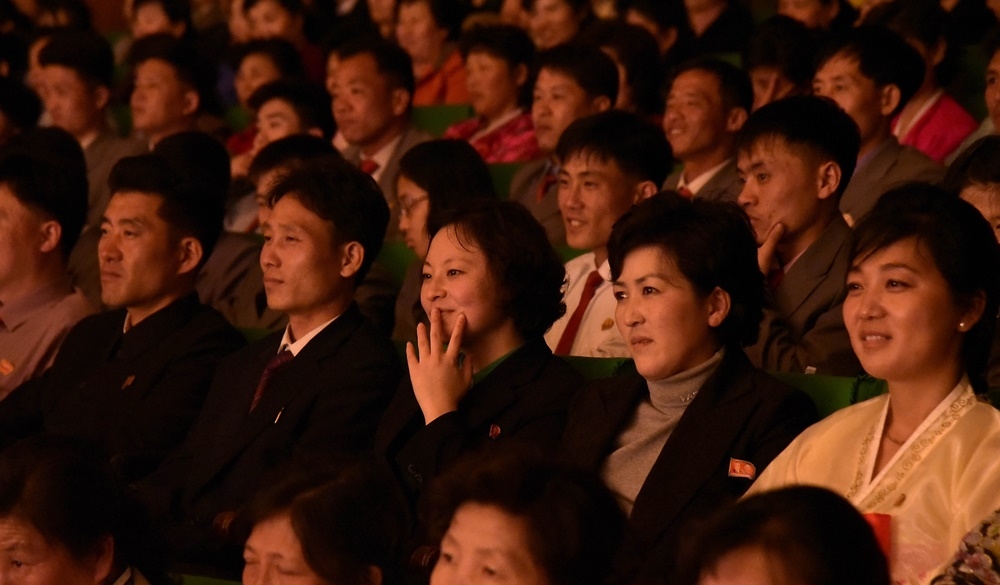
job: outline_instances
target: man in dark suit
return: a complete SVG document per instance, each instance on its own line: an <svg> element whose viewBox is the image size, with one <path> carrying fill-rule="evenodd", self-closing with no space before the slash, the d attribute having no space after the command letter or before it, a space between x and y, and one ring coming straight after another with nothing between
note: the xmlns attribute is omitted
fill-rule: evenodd
<svg viewBox="0 0 1000 585"><path fill-rule="evenodd" d="M400 158L413 146L431 139L430 135L414 127L410 121L415 82L410 57L405 51L396 45L380 39L362 38L345 43L335 51L340 60L331 79L332 108L337 127L350 146L343 152L345 158L373 177L380 187L387 202L395 202ZM398 230L398 212L394 209L388 225L387 239L398 240L401 236Z"/></svg>
<svg viewBox="0 0 1000 585"><path fill-rule="evenodd" d="M691 197L723 201L736 201L741 186L736 172L735 151L736 137L751 110L753 99L752 87L747 74L729 63L713 59L699 59L680 64L671 82L666 104L663 127L676 159L683 164L683 168L668 176L663 187Z"/></svg>
<svg viewBox="0 0 1000 585"><path fill-rule="evenodd" d="M893 32L880 27L867 26L854 29L831 42L819 53L818 66L813 82L814 94L831 98L846 111L859 127L861 140L855 171L840 200L840 209L851 226L869 212L882 194L894 187L910 181L936 182L943 177L944 169L930 158L909 146L900 145L892 130L892 121L919 88L924 76L924 65L919 53Z"/></svg>
<svg viewBox="0 0 1000 585"><path fill-rule="evenodd" d="M782 99L757 110L746 123L739 139L738 171L744 186L738 200L750 219L758 244L758 262L767 279L771 293L757 342L745 350L756 366L771 371L853 376L863 372L850 343L842 314L851 230L839 212L838 202L852 176L860 139L856 125L832 100L811 96Z"/></svg>
<svg viewBox="0 0 1000 585"><path fill-rule="evenodd" d="M223 361L217 372L202 412L184 446L171 456L140 490L159 513L168 513L173 521L172 538L181 557L195 563L224 564L225 536L235 511L246 502L269 469L292 456L313 452L356 454L370 450L376 425L398 382L401 369L392 343L364 320L353 300L355 284L364 276L378 251L390 212L374 181L344 160L330 157L307 162L279 182L269 193L271 212L263 225L264 243L261 260L268 306L287 315L288 326Z"/></svg>
<svg viewBox="0 0 1000 585"><path fill-rule="evenodd" d="M21 385L0 406L0 426L5 443L40 431L89 438L102 443L125 476L134 480L153 470L166 453L182 441L203 400L217 362L242 344L242 338L216 311L200 305L193 287L198 270L210 253L221 228L222 204L208 201L197 186L183 181L163 158L153 154L124 158L113 168L110 179L112 197L102 219L102 234L98 250L101 269L102 302L118 309L83 319L70 331L52 367L41 377Z"/></svg>

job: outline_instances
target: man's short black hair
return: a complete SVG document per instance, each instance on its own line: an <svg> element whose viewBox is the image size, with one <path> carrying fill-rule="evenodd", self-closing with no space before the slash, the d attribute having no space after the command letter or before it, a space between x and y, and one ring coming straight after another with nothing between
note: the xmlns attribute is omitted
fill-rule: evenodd
<svg viewBox="0 0 1000 585"><path fill-rule="evenodd" d="M277 38L254 39L233 48L232 55L230 62L234 70L238 69L241 63L250 56L255 55L265 56L279 71L282 78L297 79L302 79L306 77L301 55L292 43L286 40Z"/></svg>
<svg viewBox="0 0 1000 585"><path fill-rule="evenodd" d="M302 0L273 0L291 14L296 15L305 15L306 11L306 6ZM243 9L244 13L248 13L254 6L264 0L244 0L243 5Z"/></svg>
<svg viewBox="0 0 1000 585"><path fill-rule="evenodd" d="M335 51L341 60L365 54L371 55L377 65L378 73L386 79L389 89L404 89L410 93L411 101L415 90L415 80L412 65L412 61L408 53L397 45L378 37L365 35L350 40L339 46Z"/></svg>
<svg viewBox="0 0 1000 585"><path fill-rule="evenodd" d="M178 24L183 23L185 26L184 36L193 34L193 27L191 9L191 4L189 0L133 0L132 10L134 15L140 7L149 4L154 4L161 7L162 11L171 24Z"/></svg>
<svg viewBox="0 0 1000 585"><path fill-rule="evenodd" d="M214 68L189 40L176 38L167 33L158 33L135 40L129 54L129 62L134 68L149 60L156 59L171 65L180 81L198 93L199 99L199 111L215 112L221 110L215 92L216 75Z"/></svg>
<svg viewBox="0 0 1000 585"><path fill-rule="evenodd" d="M67 259L83 228L86 219L88 202L88 188L85 158L79 143L70 135L57 127L30 129L14 137L0 153L0 185L4 185L19 202L57 221L61 227L60 248L64 259Z"/></svg>
<svg viewBox="0 0 1000 585"><path fill-rule="evenodd" d="M799 88L809 89L815 72L815 56L817 48L814 34L799 21L783 15L777 15L767 20L758 27L745 50L743 60L744 68L749 72L756 68L769 67L776 69Z"/></svg>
<svg viewBox="0 0 1000 585"><path fill-rule="evenodd" d="M851 117L834 102L828 98L816 96L794 96L767 104L753 113L741 129L737 139L737 149L741 152L749 152L764 139L781 138L794 150L801 146L807 150L804 154L818 155L821 160L831 160L837 164L842 172L836 196L842 195L853 174L860 147L860 135L858 127Z"/></svg>
<svg viewBox="0 0 1000 585"><path fill-rule="evenodd" d="M326 157L341 158L328 140L309 134L297 134L282 138L270 143L261 149L254 157L248 170L248 178L255 183L265 174L276 169L281 169L288 171L297 168L306 161L316 158Z"/></svg>
<svg viewBox="0 0 1000 585"><path fill-rule="evenodd" d="M603 162L615 162L624 174L639 181L652 181L657 187L664 182L672 166L672 153L671 148L662 130L635 114L619 110L611 110L579 119L571 123L561 135L555 153L563 163L574 157L594 157Z"/></svg>
<svg viewBox="0 0 1000 585"><path fill-rule="evenodd" d="M555 46L540 53L537 60L537 71L544 69L570 77L580 86L591 99L603 96L608 97L612 104L616 102L618 94L618 70L613 60L597 47L578 43L570 43Z"/></svg>
<svg viewBox="0 0 1000 585"><path fill-rule="evenodd" d="M330 106L330 98L324 89L309 82L289 79L273 81L258 88L248 99L248 105L257 112L265 103L275 100L283 101L290 105L298 118L303 131L313 128L320 129L324 137L331 138L335 131L335 124Z"/></svg>
<svg viewBox="0 0 1000 585"><path fill-rule="evenodd" d="M751 82L747 73L729 62L714 57L701 57L682 62L672 73L668 87L673 84L674 80L683 73L690 71L700 71L705 72L715 77L719 84L723 108L728 112L736 108L744 109L749 115L753 105L753 91Z"/></svg>
<svg viewBox="0 0 1000 585"><path fill-rule="evenodd" d="M924 63L918 52L909 45L897 34L882 27L868 26L862 26L849 29L834 37L820 50L817 61L817 70L835 57L841 57L857 61L858 69L863 76L873 81L878 88L894 85L899 89L900 99L896 109L890 115L896 115L916 92L923 81L925 68Z"/></svg>
<svg viewBox="0 0 1000 585"><path fill-rule="evenodd" d="M158 196L162 201L158 214L168 225L176 238L192 236L202 244L203 254L199 267L205 263L213 250L222 228L224 204L216 198L206 196L203 186L190 184L194 173L179 173L176 162L156 153L122 158L112 169L109 178L109 187L113 197L121 192L136 192Z"/></svg>
<svg viewBox="0 0 1000 585"><path fill-rule="evenodd" d="M322 219L333 223L335 243L340 244L352 241L359 242L364 250L362 264L354 278L355 285L363 280L380 249L388 226L390 212L382 191L372 177L341 158L331 157L321 157L304 163L284 177L268 194L268 204L272 207L285 196L291 197Z"/></svg>
<svg viewBox="0 0 1000 585"><path fill-rule="evenodd" d="M65 67L75 71L86 83L110 88L113 83L114 58L111 47L104 38L92 30L86 31L61 31L53 34L39 53L38 58L40 65L45 66L55 65Z"/></svg>

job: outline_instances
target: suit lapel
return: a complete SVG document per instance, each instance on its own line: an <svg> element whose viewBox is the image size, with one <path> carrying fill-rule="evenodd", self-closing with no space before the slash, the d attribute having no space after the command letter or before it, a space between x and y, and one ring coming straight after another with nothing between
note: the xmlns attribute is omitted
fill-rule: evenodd
<svg viewBox="0 0 1000 585"><path fill-rule="evenodd" d="M469 394L463 401L462 406L465 410L465 420L468 426L473 429L488 423L518 398L521 387L535 379L551 353L546 345L540 339L527 342L500 364L484 379L473 387Z"/></svg>
<svg viewBox="0 0 1000 585"><path fill-rule="evenodd" d="M572 448L582 464L591 469L597 470L614 447L616 439L632 418L639 402L648 394L648 388L644 379L636 373L607 379L597 382L598 386L594 389L600 410L596 414L598 418L582 421L587 428L578 428L572 439Z"/></svg>
<svg viewBox="0 0 1000 585"><path fill-rule="evenodd" d="M850 229L839 213L817 240L794 263L775 292L777 305L791 322L795 321L791 316L803 305L813 292L827 277L841 249L848 244Z"/></svg>

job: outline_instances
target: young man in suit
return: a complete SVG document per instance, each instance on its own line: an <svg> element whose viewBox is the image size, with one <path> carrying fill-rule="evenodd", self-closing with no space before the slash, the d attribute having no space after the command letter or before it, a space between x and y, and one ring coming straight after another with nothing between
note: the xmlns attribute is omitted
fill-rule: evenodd
<svg viewBox="0 0 1000 585"><path fill-rule="evenodd" d="M735 149L736 137L752 108L753 98L752 86L746 73L729 63L714 59L699 59L679 65L670 84L663 121L663 129L672 148L674 157L683 164L682 169L669 175L662 187L680 192L683 196L722 201L735 201L740 191L740 186L736 172Z"/></svg>
<svg viewBox="0 0 1000 585"><path fill-rule="evenodd" d="M288 326L225 360L217 371L202 413L183 447L173 454L142 488L153 508L173 519L171 537L181 557L191 562L226 566L228 526L238 508L246 502L269 470L289 457L312 453L357 454L370 450L378 421L400 378L400 364L390 340L365 321L353 299L356 284L367 272L380 248L390 212L374 180L337 156L308 161L281 180L269 193L270 214L263 225L264 244L260 258L268 306L287 315Z"/></svg>
<svg viewBox="0 0 1000 585"><path fill-rule="evenodd" d="M842 314L851 230L839 212L839 201L852 175L860 141L858 129L849 116L831 100L813 96L791 97L766 105L749 117L738 143L738 173L744 187L738 199L750 219L759 246L757 255L762 273L766 275L771 293L757 342L745 350L755 365L769 371L852 376L862 373L845 328Z"/></svg>
<svg viewBox="0 0 1000 585"><path fill-rule="evenodd" d="M943 176L944 169L927 156L911 147L900 145L892 130L892 121L918 89L923 79L924 65L919 53L895 33L881 27L865 26L850 30L821 49L813 82L813 94L832 99L851 116L860 130L861 142L855 171L840 200L840 209L848 223L852 225L871 210L878 198L891 188L910 181L938 182Z"/></svg>
<svg viewBox="0 0 1000 585"><path fill-rule="evenodd" d="M150 154L123 158L110 172L111 199L102 219L102 235L98 246L103 304L116 309L83 319L70 331L53 365L44 375L19 386L0 406L1 436L6 445L23 436L44 432L92 439L102 444L125 477L135 480L151 471L184 437L200 408L217 362L244 343L242 337L215 311L200 304L194 290L196 275L213 248L221 227L222 204L205 197L198 186L183 181L161 156Z"/></svg>
<svg viewBox="0 0 1000 585"><path fill-rule="evenodd" d="M566 245L566 235L557 200L557 175L560 170L553 154L561 134L572 122L583 117L608 110L615 104L618 92L618 73L613 61L597 47L574 44L558 45L538 55L538 74L535 82L531 113L539 148L548 156L524 165L512 179L510 198L523 204L544 227L551 243L557 246Z"/></svg>

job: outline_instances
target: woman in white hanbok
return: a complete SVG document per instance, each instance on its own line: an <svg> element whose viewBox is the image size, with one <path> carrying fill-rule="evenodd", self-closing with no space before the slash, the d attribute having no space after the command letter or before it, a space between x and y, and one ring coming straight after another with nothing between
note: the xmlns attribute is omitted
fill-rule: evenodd
<svg viewBox="0 0 1000 585"><path fill-rule="evenodd" d="M857 227L852 244L843 317L854 349L867 372L888 382L888 394L839 411L803 432L762 474L750 491L754 493L794 483L824 486L843 495L882 529L894 583L921 583L949 558L957 541L1000 503L1000 412L977 398L991 343L1000 294L1000 249L988 225L973 207L932 186L912 184L889 192Z"/></svg>

